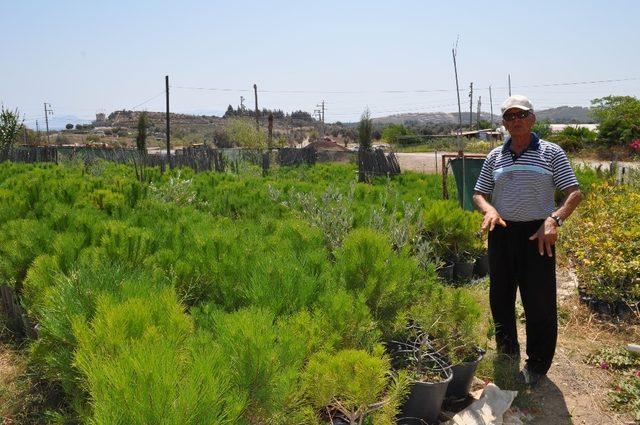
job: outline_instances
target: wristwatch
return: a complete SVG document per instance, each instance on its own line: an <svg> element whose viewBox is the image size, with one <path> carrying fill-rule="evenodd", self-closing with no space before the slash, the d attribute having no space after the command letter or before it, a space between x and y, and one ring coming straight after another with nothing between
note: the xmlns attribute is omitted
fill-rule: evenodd
<svg viewBox="0 0 640 425"><path fill-rule="evenodd" d="M562 226L563 222L563 219L560 217L556 215L551 215L551 218L556 222L558 227Z"/></svg>

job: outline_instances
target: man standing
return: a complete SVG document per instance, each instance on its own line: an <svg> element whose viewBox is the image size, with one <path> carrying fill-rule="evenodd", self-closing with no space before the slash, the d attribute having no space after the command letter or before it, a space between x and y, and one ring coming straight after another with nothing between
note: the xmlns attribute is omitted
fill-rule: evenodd
<svg viewBox="0 0 640 425"><path fill-rule="evenodd" d="M565 153L558 145L542 140L531 131L536 119L531 102L525 96L513 95L502 104L503 123L510 135L504 145L492 150L487 157L475 187L474 202L484 215L482 231L489 230L490 304L496 331L496 345L499 353L518 358L520 351L517 334L515 310L516 291L519 287L526 319L526 345L527 361L519 376L519 381L534 387L550 368L556 347L557 325L555 260L555 245L558 230L580 202L581 196L577 180ZM554 195L557 188L564 193L565 198L560 207L556 208Z"/></svg>

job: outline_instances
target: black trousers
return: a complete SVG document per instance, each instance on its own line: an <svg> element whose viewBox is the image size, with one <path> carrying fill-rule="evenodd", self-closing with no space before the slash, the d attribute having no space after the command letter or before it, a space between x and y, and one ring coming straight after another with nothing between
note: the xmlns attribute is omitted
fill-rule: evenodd
<svg viewBox="0 0 640 425"><path fill-rule="evenodd" d="M555 257L555 248L552 257L539 255L537 239L531 242L528 238L535 233L543 222L543 220L527 222L507 222L506 228L497 225L489 235L490 289L490 304L496 331L496 340L498 351L506 354L520 355L516 324L515 307L516 291L519 287L526 320L526 338L527 367L536 373L545 374L550 368L555 351L557 336L557 319Z"/></svg>

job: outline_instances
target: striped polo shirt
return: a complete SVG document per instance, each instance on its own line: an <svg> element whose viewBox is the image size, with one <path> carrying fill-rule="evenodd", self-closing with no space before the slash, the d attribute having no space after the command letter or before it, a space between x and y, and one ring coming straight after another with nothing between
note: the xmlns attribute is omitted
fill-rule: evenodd
<svg viewBox="0 0 640 425"><path fill-rule="evenodd" d="M563 190L579 184L577 180L565 152L556 144L540 139L536 134L532 133L531 141L528 147L518 156L510 149L511 140L507 139L503 146L495 148L490 152L485 161L475 187L475 191L491 195L491 202L503 219L510 221L522 222L543 219L550 216L556 209L554 197L556 189Z"/></svg>

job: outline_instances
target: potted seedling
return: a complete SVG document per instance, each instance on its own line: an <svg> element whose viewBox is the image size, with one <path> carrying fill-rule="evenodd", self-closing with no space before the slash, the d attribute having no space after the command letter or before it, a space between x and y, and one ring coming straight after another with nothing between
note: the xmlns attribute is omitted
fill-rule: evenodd
<svg viewBox="0 0 640 425"><path fill-rule="evenodd" d="M362 350L341 350L337 352L320 352L311 357L303 374L304 392L323 422L335 425L361 425L365 423L392 423L398 412L398 407L406 395L409 381L405 372L392 374L389 358L385 355L382 346L374 347L374 353L370 354Z"/></svg>
<svg viewBox="0 0 640 425"><path fill-rule="evenodd" d="M456 259L453 271L454 279L460 281L464 281L469 280L473 277L474 262L474 258L472 253L468 251L461 251L456 253Z"/></svg>
<svg viewBox="0 0 640 425"><path fill-rule="evenodd" d="M484 351L479 348L481 343L483 330L482 311L476 301L465 288L435 287L428 293L429 299L425 304L416 307L409 313L412 326L429 336L428 342L433 349L452 366L453 379L447 390L447 396L459 398L466 396L471 385L476 368L483 355ZM487 332L487 341L490 336Z"/></svg>
<svg viewBox="0 0 640 425"><path fill-rule="evenodd" d="M453 379L447 390L447 397L458 398L463 398L468 395L476 369L484 354L484 350L480 348L481 335L482 311L476 302L464 288L456 288L444 292L440 304L443 312L438 331L439 338L434 340L434 344L446 357L452 366ZM490 325L485 345L491 331Z"/></svg>
<svg viewBox="0 0 640 425"><path fill-rule="evenodd" d="M454 266L453 262L446 262L438 251L437 247L438 245L437 241L429 241L423 238L421 238L416 245L414 249L414 254L417 258L421 267L424 269L428 269L431 264L435 267L436 272L441 279L448 281L453 281L453 272Z"/></svg>
<svg viewBox="0 0 640 425"><path fill-rule="evenodd" d="M415 338L407 341L392 341L387 345L392 354L394 368L407 370L411 383L408 396L401 408L401 416L398 423L407 423L411 420L419 420L429 424L437 423L442 404L444 400L447 388L453 377L450 365L446 361L433 347L427 334L423 333L418 333Z"/></svg>
<svg viewBox="0 0 640 425"><path fill-rule="evenodd" d="M489 271L489 260L487 248L484 239L482 239L482 234L481 232L477 235L478 239L474 245L473 252L475 259L473 274L478 277L484 277L488 275Z"/></svg>

